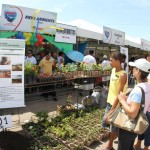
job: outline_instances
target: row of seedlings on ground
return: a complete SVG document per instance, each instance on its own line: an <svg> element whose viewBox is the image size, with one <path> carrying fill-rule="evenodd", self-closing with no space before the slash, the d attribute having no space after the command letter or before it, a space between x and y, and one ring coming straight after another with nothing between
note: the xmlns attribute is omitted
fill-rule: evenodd
<svg viewBox="0 0 150 150"><path fill-rule="evenodd" d="M31 118L33 119L29 122L22 125L23 128L25 132L26 133L30 136L31 140L30 147L29 146L28 150L68 150L68 148L61 143L62 142L56 139L50 134L47 131L47 127L48 129L51 125L52 127L52 122L47 121L48 115L46 112L38 112L34 118L35 119Z"/></svg>
<svg viewBox="0 0 150 150"><path fill-rule="evenodd" d="M88 146L95 141L100 141L108 137L109 136L109 132L108 130L104 130L101 126L102 117L104 112L104 110L100 109L92 110L94 109L89 108L87 112L80 117L73 121L72 125L73 125L75 129L76 127L76 131L78 135L78 136L84 140L84 144L87 146Z"/></svg>
<svg viewBox="0 0 150 150"><path fill-rule="evenodd" d="M79 138L78 138L76 133L76 129L71 126L71 121L77 118L78 117L77 112L71 112L71 110L69 114L67 110L67 113L65 113L61 114L54 118L51 118L51 126L47 129L46 133L47 132L53 135L53 137L54 137L60 141L70 149L79 149L77 150L83 149L84 145L83 141Z"/></svg>
<svg viewBox="0 0 150 150"><path fill-rule="evenodd" d="M79 147L82 149L83 144L87 146L88 146L94 141L101 140L109 136L109 131L102 129L100 123L101 125L101 122L103 114L103 110L101 109L96 109L93 107L87 109L78 111L78 113L75 112L71 114L70 112L68 115L68 110L66 114L67 116L63 119L62 119L60 123L53 127L53 129L51 130L55 135L55 136L59 137L62 142L66 144L72 149L78 149ZM71 139L71 136L64 136L66 135L65 132L67 128L67 130L69 129L73 131L74 137L73 134ZM60 135L58 134L59 132L60 130L60 134L63 134L64 132L64 135Z"/></svg>
<svg viewBox="0 0 150 150"><path fill-rule="evenodd" d="M37 114L38 119L36 123L31 122L25 125L24 126L32 136L39 144L39 148L44 146L46 150L55 149L62 149L64 150L68 148L74 150L78 150L83 149L84 145L89 146L93 141L102 140L102 138L107 138L105 137L109 136L109 132L102 129L100 125L102 120L103 110L101 109L89 108L85 110L80 110L76 112L64 113L59 115L54 118L51 118L47 120L48 117L46 113L41 112L41 114ZM36 125L36 127L32 127ZM55 143L54 145L51 143Z"/></svg>

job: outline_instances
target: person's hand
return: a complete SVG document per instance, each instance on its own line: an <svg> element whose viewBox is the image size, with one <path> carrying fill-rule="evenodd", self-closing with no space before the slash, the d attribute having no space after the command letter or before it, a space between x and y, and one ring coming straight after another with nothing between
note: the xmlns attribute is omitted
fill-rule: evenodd
<svg viewBox="0 0 150 150"><path fill-rule="evenodd" d="M126 96L123 92L119 92L121 93L118 95L119 102L124 101L126 101L127 97Z"/></svg>

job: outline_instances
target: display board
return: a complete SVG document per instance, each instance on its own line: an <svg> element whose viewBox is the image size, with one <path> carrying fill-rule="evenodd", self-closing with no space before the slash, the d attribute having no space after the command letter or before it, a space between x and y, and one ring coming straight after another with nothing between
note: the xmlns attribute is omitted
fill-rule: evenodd
<svg viewBox="0 0 150 150"><path fill-rule="evenodd" d="M0 21L0 30L20 31L25 32L36 32L38 29L38 33L47 33L53 35L55 34L56 30L56 21L57 15L56 13L40 10L33 9L24 7L9 5L3 4L2 7L2 9Z"/></svg>
<svg viewBox="0 0 150 150"><path fill-rule="evenodd" d="M71 43L76 44L76 29L78 29L74 26L72 26L64 24L57 23L57 27L58 29L56 31L55 40L56 42Z"/></svg>
<svg viewBox="0 0 150 150"><path fill-rule="evenodd" d="M117 45L119 45L123 46L125 41L125 32L120 31L106 27L103 27L103 42L106 43Z"/></svg>
<svg viewBox="0 0 150 150"><path fill-rule="evenodd" d="M4 116L0 116L0 129L3 129L12 127L12 119L11 115L6 115Z"/></svg>
<svg viewBox="0 0 150 150"><path fill-rule="evenodd" d="M140 49L143 50L150 51L150 41L149 41L142 39L141 40L141 45Z"/></svg>
<svg viewBox="0 0 150 150"><path fill-rule="evenodd" d="M8 108L19 107L23 107L25 106L24 101L24 66L25 48L25 40L11 39L5 39L1 38L0 41L0 108Z"/></svg>

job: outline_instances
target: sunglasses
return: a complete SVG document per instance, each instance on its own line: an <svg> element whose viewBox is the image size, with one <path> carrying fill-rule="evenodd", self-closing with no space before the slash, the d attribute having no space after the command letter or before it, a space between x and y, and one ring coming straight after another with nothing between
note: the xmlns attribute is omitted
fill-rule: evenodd
<svg viewBox="0 0 150 150"><path fill-rule="evenodd" d="M32 53L28 53L26 54L30 54Z"/></svg>

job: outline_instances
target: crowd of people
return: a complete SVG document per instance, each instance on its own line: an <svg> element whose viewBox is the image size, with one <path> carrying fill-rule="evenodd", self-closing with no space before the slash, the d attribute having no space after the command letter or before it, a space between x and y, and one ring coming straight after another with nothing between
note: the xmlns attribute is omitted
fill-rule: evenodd
<svg viewBox="0 0 150 150"><path fill-rule="evenodd" d="M50 53L50 51L48 51L48 50L43 53L44 52L41 52L39 57L38 58L38 62L36 59L33 55L33 51L32 50L28 50L27 55L25 58L25 64L26 62L30 62L34 65L36 65L36 63L39 67L39 73L41 73L47 75L51 75L53 71L54 69L55 71L56 65L58 62L58 66L61 67L64 63L64 54L61 52L59 52L59 56L57 56L57 53ZM54 91L54 85L50 85L43 87L44 88L42 89L46 91L53 90L53 92L46 92L40 95L43 96L47 99L50 94L52 96L54 101L57 101L56 95L56 91Z"/></svg>
<svg viewBox="0 0 150 150"><path fill-rule="evenodd" d="M41 62L42 61L47 58L46 57L47 53L49 53L49 61L52 63L52 70L51 67L50 68L51 71L50 72L51 74L53 69L54 70L56 67L56 65L57 63L60 68L65 62L64 57L65 59L65 56L63 52L59 52L58 55L56 52L52 52L52 54L49 50L41 51L39 52L36 57L34 55L32 50L30 48L27 52L27 56L25 56L25 63L28 62L30 62L34 65L39 65Z"/></svg>
<svg viewBox="0 0 150 150"><path fill-rule="evenodd" d="M144 111L150 124L150 99L149 101L150 93L150 73L149 75L150 67L150 54L148 54L144 57L128 63L127 65L126 61L126 55L122 54L118 51L110 53L110 59L105 55L103 56L102 67L104 68L109 65L113 68L110 79L108 96L107 99L107 105L105 109L105 113L103 118L102 125L105 129L109 125L105 122L108 112L117 107L120 103L128 116L133 119L137 117L141 104L142 98L142 94L141 90L138 86L142 87L144 91L145 95L145 102ZM131 150L136 149L141 147L141 141L144 140L144 150L147 150L150 145L150 126L143 135L138 135L138 141L134 146L135 139L137 135L134 133L121 129L119 129L112 125L110 125L110 131L111 133L108 141L103 150L113 150L113 144L114 140L118 137L118 150ZM57 56L57 53L51 53L47 50L45 54L40 56L38 62L32 54L32 50L28 50L27 57L26 55L25 62L31 61L34 64L38 64L40 69L39 72L46 74L51 74L56 67L56 63L60 68L65 62L65 56L61 51ZM128 81L128 72L125 70L128 64L130 68L130 71L136 81L136 85L128 96L126 96L127 87ZM89 65L98 63L94 57L94 51L89 49L89 54L84 57L83 61ZM56 101L56 92L46 93L51 94ZM53 88L52 86L47 88Z"/></svg>
<svg viewBox="0 0 150 150"><path fill-rule="evenodd" d="M109 111L113 110L114 108L118 107L119 103L122 106L129 118L135 119L138 116L139 110L141 106L142 96L142 92L139 86L144 90L145 97L144 112L146 114L149 124L150 124L150 99L149 101L150 93L150 83L149 79L150 69L150 62L149 60L150 54L149 54L145 57L138 59L133 62L129 62L129 66L131 67L132 73L136 81L136 85L135 86L129 95L130 96L126 96L127 84L127 75L123 68L121 64L123 62L124 56L119 52L113 52L110 56L110 65L113 67L110 80L109 91L107 101L107 105L103 119L102 125L105 129L109 125L105 122ZM113 150L113 144L114 140L118 137L118 150L130 150L139 149L141 146L141 141L144 140L144 150L148 150L148 148L150 145L150 125L148 128L144 134L140 135L138 135L138 140L136 144L134 146L135 139L137 135L134 133L121 129L114 127L116 126L110 125L110 131L111 133L108 141L103 150Z"/></svg>

